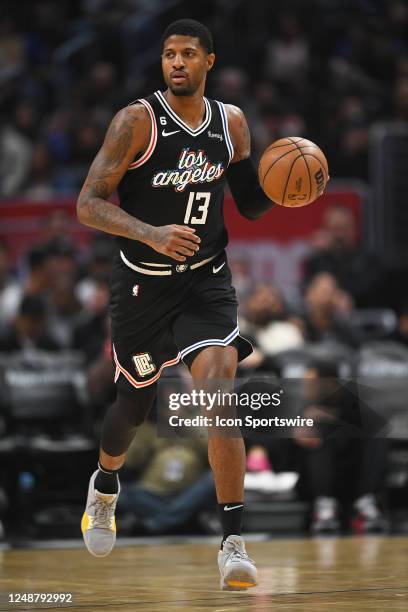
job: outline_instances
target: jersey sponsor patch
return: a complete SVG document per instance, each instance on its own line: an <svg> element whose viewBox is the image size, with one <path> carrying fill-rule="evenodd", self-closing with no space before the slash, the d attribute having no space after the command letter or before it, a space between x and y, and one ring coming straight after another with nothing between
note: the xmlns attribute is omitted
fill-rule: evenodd
<svg viewBox="0 0 408 612"><path fill-rule="evenodd" d="M156 367L152 360L152 356L148 353L142 353L132 356L133 361L135 366L135 368L140 377L144 377L148 375L153 373L156 369Z"/></svg>
<svg viewBox="0 0 408 612"><path fill-rule="evenodd" d="M222 134L213 132L210 130L208 130L207 134L209 138L216 138L220 140L221 142L223 141L223 137Z"/></svg>
<svg viewBox="0 0 408 612"><path fill-rule="evenodd" d="M183 148L180 154L176 169L160 171L153 175L151 185L156 188L161 187L173 186L176 192L183 192L189 184L212 182L220 178L223 174L225 170L224 166L222 162L214 163L209 160L203 149L196 151L190 150L190 148Z"/></svg>

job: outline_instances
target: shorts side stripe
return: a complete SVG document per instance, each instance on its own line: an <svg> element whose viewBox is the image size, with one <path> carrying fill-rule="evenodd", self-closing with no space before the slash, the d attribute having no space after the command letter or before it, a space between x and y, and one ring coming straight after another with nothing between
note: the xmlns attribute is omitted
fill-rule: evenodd
<svg viewBox="0 0 408 612"><path fill-rule="evenodd" d="M185 356L191 352L199 348L206 346L217 345L222 346L226 346L239 335L239 327L237 326L226 338L222 339L209 339L200 341L183 349L180 353L181 359L184 359Z"/></svg>
<svg viewBox="0 0 408 612"><path fill-rule="evenodd" d="M158 371L155 376L143 382L139 382L135 380L119 362L117 357L115 348L113 344L112 344L114 360L116 365L117 369L123 374L130 384L136 388L140 388L151 385L159 378L163 369L170 366L175 365L180 361L180 353L174 358L163 363ZM115 374L115 383L118 377Z"/></svg>

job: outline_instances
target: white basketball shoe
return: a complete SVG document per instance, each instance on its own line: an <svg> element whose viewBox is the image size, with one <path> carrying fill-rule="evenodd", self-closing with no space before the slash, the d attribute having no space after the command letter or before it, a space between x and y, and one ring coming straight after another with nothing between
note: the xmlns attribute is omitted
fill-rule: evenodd
<svg viewBox="0 0 408 612"><path fill-rule="evenodd" d="M245 545L242 537L237 535L230 535L225 540L221 549L218 554L218 562L221 578L221 589L226 590L245 590L250 587L256 586L257 582L257 570L253 560L249 558L246 552Z"/></svg>
<svg viewBox="0 0 408 612"><path fill-rule="evenodd" d="M96 557L103 557L108 555L113 549L116 539L115 509L120 490L120 486L117 494L107 494L99 492L94 486L95 479L98 473L97 469L92 475L90 479L86 507L81 523L81 527L85 544L89 552Z"/></svg>

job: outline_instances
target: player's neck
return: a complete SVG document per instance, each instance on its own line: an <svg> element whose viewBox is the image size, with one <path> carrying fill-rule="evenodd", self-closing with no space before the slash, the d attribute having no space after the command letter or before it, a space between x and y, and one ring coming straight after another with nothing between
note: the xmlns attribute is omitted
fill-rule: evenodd
<svg viewBox="0 0 408 612"><path fill-rule="evenodd" d="M167 102L174 111L187 125L193 129L198 128L204 120L205 110L204 96L202 91L198 91L190 96L175 96L168 88L163 94Z"/></svg>

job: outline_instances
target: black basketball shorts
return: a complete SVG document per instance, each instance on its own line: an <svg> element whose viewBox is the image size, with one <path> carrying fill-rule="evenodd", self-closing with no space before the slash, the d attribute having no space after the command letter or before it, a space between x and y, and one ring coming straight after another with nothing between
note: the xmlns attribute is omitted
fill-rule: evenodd
<svg viewBox="0 0 408 612"><path fill-rule="evenodd" d="M183 264L169 266L129 262L122 252L115 257L111 281L111 301L110 308L113 355L116 367L115 382L125 393L148 386L158 380L164 368L177 364L181 359L189 368L197 353L206 347L234 345L238 351L238 359L242 360L252 352L251 343L239 335L237 316L237 301L235 291L231 284L231 275L225 251L195 269Z"/></svg>

